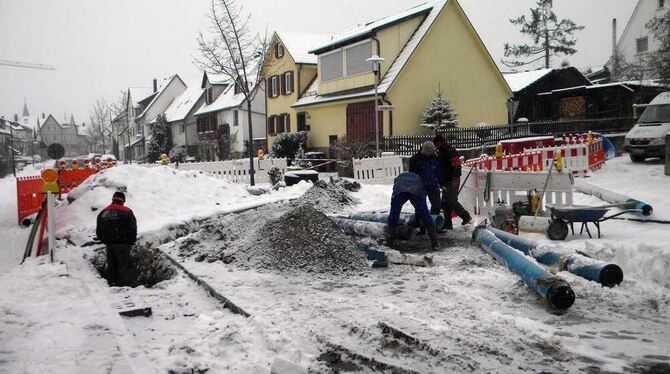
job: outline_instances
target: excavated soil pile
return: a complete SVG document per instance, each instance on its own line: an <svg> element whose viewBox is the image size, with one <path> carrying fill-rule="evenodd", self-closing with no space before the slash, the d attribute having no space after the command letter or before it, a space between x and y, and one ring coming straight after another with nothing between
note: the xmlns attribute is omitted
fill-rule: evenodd
<svg viewBox="0 0 670 374"><path fill-rule="evenodd" d="M306 204L276 205L221 218L216 222L212 222L196 233L178 242L179 255L185 257L195 257L196 261L221 262L246 269L265 270L278 270L283 272L298 271L321 273L338 273L364 270L368 267L366 259L353 242L336 224L323 213Z"/></svg>
<svg viewBox="0 0 670 374"><path fill-rule="evenodd" d="M319 180L301 197L296 201L300 204L309 205L324 213L339 213L345 208L359 203L358 200L350 195L349 191L358 191L360 188L360 183L347 181L339 178L331 178L329 182Z"/></svg>

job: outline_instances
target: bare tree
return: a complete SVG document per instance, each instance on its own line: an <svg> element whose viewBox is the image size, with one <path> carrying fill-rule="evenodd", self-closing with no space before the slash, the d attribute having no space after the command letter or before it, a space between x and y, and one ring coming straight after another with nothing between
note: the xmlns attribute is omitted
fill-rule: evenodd
<svg viewBox="0 0 670 374"><path fill-rule="evenodd" d="M111 123L109 115L110 115L110 110L109 106L104 98L97 100L92 109L90 115L90 124L86 127L85 132L93 143L94 148L96 148L99 140L101 147L101 153L105 153L105 137L109 136Z"/></svg>
<svg viewBox="0 0 670 374"><path fill-rule="evenodd" d="M130 146L130 136L131 118L128 112L129 107L128 98L128 91L124 90L121 90L116 100L110 104L110 110L114 119L123 116L122 120L119 124L120 128L116 128L116 134L119 135L120 146L124 148L124 141L122 133L125 132L128 146L129 144L127 155L124 150L124 163L128 162L132 164L132 149Z"/></svg>
<svg viewBox="0 0 670 374"><path fill-rule="evenodd" d="M246 101L248 120L249 144L253 145L252 101L258 91L261 80L261 72L267 51L268 40L267 35L261 36L252 32L249 27L250 16L244 14L243 9L235 0L211 0L211 9L208 15L209 25L206 35L200 32L198 38L200 55L195 61L203 70L228 77L232 84L236 85L239 92L243 94ZM249 146L248 150L250 162L250 185L255 185L254 158L253 146Z"/></svg>

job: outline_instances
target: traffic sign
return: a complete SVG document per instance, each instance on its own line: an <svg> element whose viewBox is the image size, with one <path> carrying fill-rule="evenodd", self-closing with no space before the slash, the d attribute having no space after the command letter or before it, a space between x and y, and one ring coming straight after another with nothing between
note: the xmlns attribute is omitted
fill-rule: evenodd
<svg viewBox="0 0 670 374"><path fill-rule="evenodd" d="M380 105L376 108L380 111L393 111L395 108L395 106L393 105Z"/></svg>
<svg viewBox="0 0 670 374"><path fill-rule="evenodd" d="M61 158L65 155L65 151L63 146L58 143L54 143L50 145L49 146L47 150L47 155L52 159L56 160Z"/></svg>

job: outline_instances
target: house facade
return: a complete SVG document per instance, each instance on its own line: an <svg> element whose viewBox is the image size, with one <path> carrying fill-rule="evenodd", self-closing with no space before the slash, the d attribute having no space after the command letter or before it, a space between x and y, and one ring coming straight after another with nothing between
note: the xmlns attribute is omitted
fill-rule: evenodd
<svg viewBox="0 0 670 374"><path fill-rule="evenodd" d="M197 118L194 113L203 105L205 100L204 93L204 89L196 85L189 87L179 96L175 99L165 111L165 116L170 128L172 147L184 147L189 157L197 158L198 149Z"/></svg>
<svg viewBox="0 0 670 374"><path fill-rule="evenodd" d="M204 99L202 104L194 114L196 121L195 131L198 141L198 159L204 161L215 161L245 157L250 143L254 150L259 146L266 144L265 113L265 86L262 82L251 89L254 94L251 102L252 136L249 135L247 101L239 86L226 77L213 74L204 73L201 87L204 92ZM252 81L257 81L252 76Z"/></svg>
<svg viewBox="0 0 670 374"><path fill-rule="evenodd" d="M644 65L650 53L657 51L661 46L660 42L646 26L653 18L661 16L670 9L670 1L666 0L638 0L635 8L623 31L622 35L616 44L616 49L614 55L607 64L607 68L616 75L619 67L628 64L633 64ZM645 79L653 78L653 75L643 78Z"/></svg>
<svg viewBox="0 0 670 374"><path fill-rule="evenodd" d="M366 59L377 54L385 60L380 67L378 91L380 105L394 106L394 111L379 112L381 136L396 135L418 135L429 131L420 126L424 109L440 89L458 112L460 125L466 127L483 122L504 124L507 120L507 102L512 93L499 70L459 4L456 0L436 1L418 6L401 13L372 22L337 37L311 51L317 58L317 76L291 106L297 113L304 113L305 127L308 131L308 148L327 151L332 143L345 138L368 142L375 140L375 106L374 97L375 75ZM290 132L297 131L297 126L290 125ZM274 123L267 121L271 131Z"/></svg>
<svg viewBox="0 0 670 374"><path fill-rule="evenodd" d="M68 123L61 124L53 115L49 114L40 127L39 130L41 140L44 146L47 147L55 143L61 144L65 150L65 157L75 157L88 153L88 144L82 135L78 133L76 124L74 123L73 119Z"/></svg>
<svg viewBox="0 0 670 374"><path fill-rule="evenodd" d="M285 132L308 131L306 112L292 107L317 77L317 56L308 52L320 45L327 43L330 38L324 35L274 32L263 69L264 73L266 91L267 129L267 138L270 145L278 135Z"/></svg>

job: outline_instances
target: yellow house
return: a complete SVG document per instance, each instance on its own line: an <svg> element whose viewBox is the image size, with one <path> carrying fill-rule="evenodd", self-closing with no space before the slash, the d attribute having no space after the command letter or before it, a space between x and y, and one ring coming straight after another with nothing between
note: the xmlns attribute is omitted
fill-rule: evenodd
<svg viewBox="0 0 670 374"><path fill-rule="evenodd" d="M366 59L375 54L385 59L380 68L379 105L392 106L394 110L380 112L381 136L398 135L419 135L429 131L420 126L424 109L441 89L458 113L460 126L467 127L483 122L498 124L507 123L507 102L512 93L494 61L458 2L454 0L439 0L417 6L400 13L374 21L334 38L311 51L317 58L318 75L290 106L305 121L301 128L308 131L308 148L327 151L332 143L345 137L374 142L375 136L374 91L375 75ZM268 98L268 114L284 110L289 100L273 103L273 98ZM297 126L290 125L290 132L298 131Z"/></svg>
<svg viewBox="0 0 670 374"><path fill-rule="evenodd" d="M317 56L309 53L309 51L329 41L330 37L322 35L281 32L275 32L272 37L268 53L263 68L263 76L266 80L266 117L268 146L272 143L278 134L286 132L307 131L305 112L293 110L292 105L297 102L301 95L317 77Z"/></svg>

